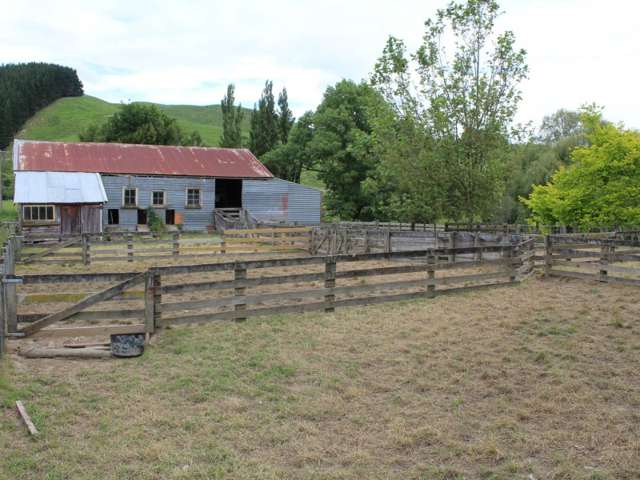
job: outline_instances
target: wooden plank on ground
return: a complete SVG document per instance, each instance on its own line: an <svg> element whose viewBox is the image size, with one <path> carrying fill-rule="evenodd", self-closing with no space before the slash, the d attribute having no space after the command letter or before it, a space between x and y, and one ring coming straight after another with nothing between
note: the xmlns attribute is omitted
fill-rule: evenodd
<svg viewBox="0 0 640 480"><path fill-rule="evenodd" d="M29 432L33 436L37 436L39 433L28 414L24 405L21 400L16 401L16 406L19 413Z"/></svg>
<svg viewBox="0 0 640 480"><path fill-rule="evenodd" d="M131 325L111 325L97 326L53 328L43 329L34 334L34 338L47 337L82 337L105 336L113 334L134 334L145 333L145 328L144 324L133 324Z"/></svg>
<svg viewBox="0 0 640 480"><path fill-rule="evenodd" d="M111 298L119 294L128 288L144 281L144 274L139 274L116 285L90 296L78 303L59 312L54 313L23 328L22 332L27 335L32 334L47 326L64 319L68 318L92 305Z"/></svg>

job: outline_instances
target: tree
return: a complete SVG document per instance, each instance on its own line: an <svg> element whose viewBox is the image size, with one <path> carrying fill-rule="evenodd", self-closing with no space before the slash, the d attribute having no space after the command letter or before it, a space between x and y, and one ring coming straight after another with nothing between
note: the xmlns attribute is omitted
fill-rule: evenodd
<svg viewBox="0 0 640 480"><path fill-rule="evenodd" d="M568 167L560 168L548 184L535 186L529 198L521 200L532 210L532 221L544 224L553 224L557 222L586 229L601 226L634 226L640 224L640 133L607 123L603 122L599 111L593 108L588 108L582 113L581 120L587 132L586 136L590 145L575 148L571 155L571 163Z"/></svg>
<svg viewBox="0 0 640 480"><path fill-rule="evenodd" d="M262 160L264 163L275 176L293 182L300 183L300 179L303 169L312 167L315 160L313 157L310 146L314 133L314 116L313 112L306 112L292 127L288 142L280 145L273 150L263 155Z"/></svg>
<svg viewBox="0 0 640 480"><path fill-rule="evenodd" d="M190 134L185 134L174 119L163 113L157 106L138 103L124 104L120 110L111 117L102 125L90 125L80 136L80 141L91 142L108 142L138 144L165 145L184 145L203 146L202 137L195 131Z"/></svg>
<svg viewBox="0 0 640 480"><path fill-rule="evenodd" d="M76 71L68 67L53 64L39 63L33 63L0 65L0 149L4 148L11 143L13 136L22 126L26 120L38 111L61 97L78 96L83 95L83 86L77 75Z"/></svg>
<svg viewBox="0 0 640 480"><path fill-rule="evenodd" d="M223 119L223 134L220 142L220 146L226 148L238 148L242 146L242 142L241 125L244 115L241 104L234 108L235 95L234 97L235 87L232 83L227 86L227 92L221 103L221 107Z"/></svg>
<svg viewBox="0 0 640 480"><path fill-rule="evenodd" d="M328 212L342 219L368 220L373 218L372 204L373 200L363 188L362 184L375 169L374 143L373 132L375 116L387 107L382 96L366 83L357 83L348 80L344 80L328 88L313 118L313 136L308 146L312 162L318 170L318 176L325 184L327 188L325 202Z"/></svg>
<svg viewBox="0 0 640 480"><path fill-rule="evenodd" d="M267 80L256 109L255 105L251 118L250 141L250 150L259 158L266 153L276 147L280 139L278 128L278 118L275 108L275 101L273 93L273 85L271 81Z"/></svg>
<svg viewBox="0 0 640 480"><path fill-rule="evenodd" d="M580 113L576 111L572 111L563 109L559 109L553 114L545 116L540 127L539 138L543 143L553 143L565 138L583 135L583 127L580 118Z"/></svg>
<svg viewBox="0 0 640 480"><path fill-rule="evenodd" d="M283 89L278 98L278 126L280 141L283 145L287 143L289 138L289 133L295 121L291 110L288 105L288 96L286 88Z"/></svg>
<svg viewBox="0 0 640 480"><path fill-rule="evenodd" d="M469 220L489 217L502 191L501 166L497 160L508 147L508 140L513 131L512 123L520 98L519 83L527 76L526 52L515 48L515 37L511 31L495 34L495 22L499 14L499 5L493 0L468 0L463 3L451 2L446 9L438 10L434 19L427 20L423 43L414 54L407 58L405 44L397 38L390 37L372 75L372 83L394 107L398 121L410 118L411 128L422 129L431 140L423 143L425 149L419 156L425 160L407 165L396 174L410 177L403 183L409 187L413 179L423 177L430 171L447 171L446 185L437 185L446 199L436 202L444 207L441 215ZM381 151L381 162L394 162L393 151ZM418 205L422 191L410 189L406 193ZM449 55L447 47L450 43L456 47Z"/></svg>

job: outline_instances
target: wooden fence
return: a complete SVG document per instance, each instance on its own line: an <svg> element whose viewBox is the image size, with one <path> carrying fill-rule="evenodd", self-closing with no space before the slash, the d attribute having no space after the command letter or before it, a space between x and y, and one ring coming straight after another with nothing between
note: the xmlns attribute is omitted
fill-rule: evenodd
<svg viewBox="0 0 640 480"><path fill-rule="evenodd" d="M254 316L315 310L333 311L340 307L430 297L480 288L498 287L515 283L523 264L523 246L509 246L482 247L484 257L476 259L477 248L443 248L411 252L375 253L356 255L318 256L191 265L153 267L144 272L61 274L5 276L5 281L15 277L19 284L4 283L3 318L7 318L11 337L50 336L58 337L107 335L115 333L153 333L162 326L227 319L240 320ZM456 262L447 261L455 256Z"/></svg>
<svg viewBox="0 0 640 480"><path fill-rule="evenodd" d="M422 230L394 230L387 228L359 228L352 225L345 227L335 224L329 224L318 227L314 227L312 237L310 249L312 253L320 253L332 255L343 254L410 251L434 248L481 247L485 246L508 245L522 241L525 237L521 235L500 233L466 232L458 231L446 232L440 229Z"/></svg>
<svg viewBox="0 0 640 480"><path fill-rule="evenodd" d="M234 253L270 253L277 252L310 251L311 227L287 227L245 230L228 230L222 236L206 235L190 236L176 232L164 238L160 238L131 233L85 234L79 237L64 238L58 243L41 246L37 244L25 246L21 251L22 263L57 264L81 263L87 266L94 262L144 261L149 260L201 258L208 255L216 255Z"/></svg>
<svg viewBox="0 0 640 480"><path fill-rule="evenodd" d="M546 276L557 277L573 278L603 282L640 286L640 240L636 232L626 232L603 238L599 236L580 235L572 236L545 236L544 272Z"/></svg>

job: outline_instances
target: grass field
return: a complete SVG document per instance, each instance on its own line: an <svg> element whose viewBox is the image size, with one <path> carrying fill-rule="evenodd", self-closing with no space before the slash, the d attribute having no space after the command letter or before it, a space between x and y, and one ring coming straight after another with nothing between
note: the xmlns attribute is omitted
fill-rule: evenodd
<svg viewBox="0 0 640 480"><path fill-rule="evenodd" d="M118 110L118 104L110 103L95 97L85 95L81 97L74 97L62 98L42 110L29 120L16 137L24 139L58 141L79 141L79 134L91 124L101 124ZM200 106L188 105L171 105L155 104L168 115L177 119L180 126L188 133L194 130L198 131L208 146L217 146L222 132L222 115L219 105ZM248 134L250 115L250 110L246 109L243 130Z"/></svg>
<svg viewBox="0 0 640 480"><path fill-rule="evenodd" d="M590 479L637 479L640 468L640 332L637 288L572 282L532 280L517 287L372 307L339 310L335 313L267 317L242 323L219 323L165 330L140 359L100 361L28 360L11 355L0 363L0 478L23 479L277 479ZM31 440L15 413L13 401L23 399L42 435Z"/></svg>

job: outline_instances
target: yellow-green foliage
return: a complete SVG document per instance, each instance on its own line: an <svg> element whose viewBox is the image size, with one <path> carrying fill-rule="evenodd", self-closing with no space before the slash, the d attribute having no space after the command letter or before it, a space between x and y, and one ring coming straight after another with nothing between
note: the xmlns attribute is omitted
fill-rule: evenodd
<svg viewBox="0 0 640 480"><path fill-rule="evenodd" d="M600 113L591 108L582 114L582 120L587 129L589 146L576 148L571 155L572 162L568 167L560 169L546 185L536 185L529 197L521 200L532 210L532 221L548 224L559 222L563 224L587 228L599 226L628 226L640 224L640 133L609 123L603 122Z"/></svg>

